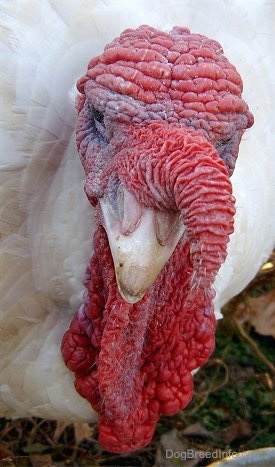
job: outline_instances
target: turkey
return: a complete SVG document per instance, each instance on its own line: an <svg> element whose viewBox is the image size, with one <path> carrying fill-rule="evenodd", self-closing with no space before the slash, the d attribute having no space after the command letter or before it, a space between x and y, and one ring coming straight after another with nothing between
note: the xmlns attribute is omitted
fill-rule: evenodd
<svg viewBox="0 0 275 467"><path fill-rule="evenodd" d="M155 1L94 1L15 0L1 4L2 65L1 70L2 103L0 176L1 180L0 243L1 288L0 329L0 412L3 417L37 416L68 421L96 421L99 414L99 439L103 447L112 452L130 452L149 443L160 415L173 415L186 406L192 398L192 373L208 359L214 347L215 319L221 317L220 308L233 296L240 292L254 276L274 245L275 163L272 146L274 88L273 59L273 38L274 5L267 1Z"/></svg>

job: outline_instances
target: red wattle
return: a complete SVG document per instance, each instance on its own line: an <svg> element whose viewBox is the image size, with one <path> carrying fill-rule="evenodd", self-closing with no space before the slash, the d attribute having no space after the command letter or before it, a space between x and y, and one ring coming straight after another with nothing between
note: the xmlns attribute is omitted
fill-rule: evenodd
<svg viewBox="0 0 275 467"><path fill-rule="evenodd" d="M213 293L200 289L189 300L188 295L192 266L187 245L180 244L158 279L145 296L142 301L135 305L130 305L123 301L117 290L107 238L101 226L95 236L95 245L98 257L94 256L91 261L92 276L88 288L89 298L86 305L80 309L62 342L62 352L68 367L76 374L76 388L83 397L87 398L100 415L99 425L100 443L106 449L113 452L128 452L142 447L150 442L160 414L171 415L176 413L188 404L192 396L193 384L190 372L205 362L213 350L215 321L212 302ZM104 282L104 288L98 287L98 279L102 275ZM101 303L104 295L109 297L103 310ZM148 324L145 330L142 326L144 319ZM93 269L100 258L100 267ZM167 286L164 292L163 283ZM100 306L97 310L95 302Z"/></svg>
<svg viewBox="0 0 275 467"><path fill-rule="evenodd" d="M112 452L126 452L138 449L149 443L160 415L173 415L186 406L192 398L193 385L191 372L206 362L214 347L215 320L213 306L214 293L212 287L217 272L226 255L226 246L233 227L234 201L226 167L213 147L198 132L171 127L162 123L149 125L145 128L129 128L128 135L129 147L120 146L121 138L112 144L116 154L113 161L120 178L142 202L144 197L149 205L163 209L180 209L187 230L166 265L141 301L133 305L126 303L119 293L107 237L103 227L99 226L94 238L94 252L86 276L87 295L63 340L62 351L66 364L76 375L75 385L78 392L87 399L99 414L99 441L104 448ZM169 177L165 172L169 166Z"/></svg>

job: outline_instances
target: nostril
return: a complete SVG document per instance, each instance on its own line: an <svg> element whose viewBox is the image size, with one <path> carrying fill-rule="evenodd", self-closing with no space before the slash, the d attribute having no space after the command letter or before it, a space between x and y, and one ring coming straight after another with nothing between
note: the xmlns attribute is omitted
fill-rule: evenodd
<svg viewBox="0 0 275 467"><path fill-rule="evenodd" d="M132 194L121 185L118 191L118 210L120 215L121 223L121 230L122 234L127 235L131 234L135 230L139 224L142 215L143 209L142 205L140 204Z"/></svg>
<svg viewBox="0 0 275 467"><path fill-rule="evenodd" d="M167 211L160 211L156 213L155 221L156 235L159 244L163 246L169 242L169 239L172 235L179 227L182 223L181 216L179 212Z"/></svg>
<svg viewBox="0 0 275 467"><path fill-rule="evenodd" d="M95 120L101 124L104 125L104 114L99 110L92 105L90 106L91 110L94 120Z"/></svg>

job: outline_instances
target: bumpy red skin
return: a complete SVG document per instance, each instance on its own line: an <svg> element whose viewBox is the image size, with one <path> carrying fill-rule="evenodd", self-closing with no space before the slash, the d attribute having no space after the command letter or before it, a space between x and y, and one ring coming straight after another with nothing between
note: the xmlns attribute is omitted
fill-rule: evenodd
<svg viewBox="0 0 275 467"><path fill-rule="evenodd" d="M192 397L193 385L191 371L206 362L214 347L215 320L212 301L214 294L212 286L217 272L226 255L226 246L233 227L234 203L228 174L233 170L240 138L245 128L252 124L252 117L241 97L241 81L237 72L223 56L219 44L201 36L191 34L185 29L174 28L170 36L148 27L142 27L135 31L126 31L106 49L104 54L90 62L88 72L79 82L79 90L85 94L78 102L79 119L77 130L78 150L87 175L86 192L91 202L96 206L99 196L115 201L117 186L122 183L143 205L162 210L180 211L187 229L169 261L141 301L134 305L127 304L119 294L107 238L101 223L101 215L98 207L99 224L94 239L94 254L88 267L85 282L87 290L83 303L63 339L62 350L66 364L75 374L76 389L99 413L99 439L103 447L113 452L128 452L149 444L160 414L171 415L185 407ZM99 129L91 114L91 104L104 113L104 125Z"/></svg>

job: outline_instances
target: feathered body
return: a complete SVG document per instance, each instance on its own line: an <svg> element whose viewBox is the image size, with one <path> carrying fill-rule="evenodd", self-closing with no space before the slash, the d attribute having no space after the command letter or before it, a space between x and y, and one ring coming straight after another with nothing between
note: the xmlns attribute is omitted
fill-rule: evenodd
<svg viewBox="0 0 275 467"><path fill-rule="evenodd" d="M21 417L30 414L54 419L95 421L97 416L88 403L75 392L72 375L63 362L60 350L61 339L81 301L84 290L83 275L92 252L92 238L96 228L94 212L83 193L84 175L78 156L75 143L76 114L74 109L75 83L84 72L90 59L102 53L104 46L127 28L148 24L161 30L170 31L174 25L187 26L192 32L203 34L220 42L228 59L235 65L244 82L243 96L255 118L255 124L243 136L235 169L231 178L236 204L233 233L230 238L227 258L217 275L214 286L217 293L215 300L217 317L222 305L244 288L253 277L273 246L275 237L275 225L273 211L275 204L275 161L272 144L274 85L272 66L274 61L272 24L274 19L274 7L271 2L206 1L176 2L158 2L158 8L141 1L125 2L55 2L46 0L39 2L18 1L4 3L1 13L4 58L1 77L4 92L1 119L3 134L1 141L3 150L0 160L1 200L0 223L1 228L0 261L1 270L0 349L0 411L3 416Z"/></svg>

